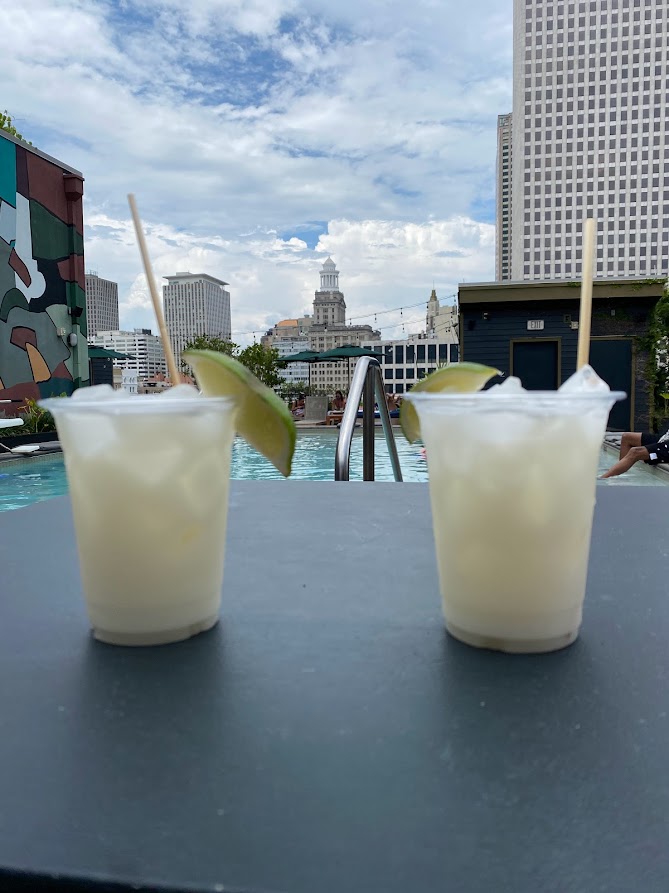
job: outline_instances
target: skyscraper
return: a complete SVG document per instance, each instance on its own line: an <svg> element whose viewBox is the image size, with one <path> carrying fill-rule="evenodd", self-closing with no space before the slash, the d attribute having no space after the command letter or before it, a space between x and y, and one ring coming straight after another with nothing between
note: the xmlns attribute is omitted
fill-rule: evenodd
<svg viewBox="0 0 669 893"><path fill-rule="evenodd" d="M511 137L511 279L577 278L581 274L582 218L592 215L597 221L596 277L666 275L669 270L669 123L668 5L665 0L514 0L514 80ZM498 258L502 256L504 229L498 218ZM502 263L497 275L504 278Z"/></svg>
<svg viewBox="0 0 669 893"><path fill-rule="evenodd" d="M164 308L166 325L176 360L178 365L184 345L201 335L220 338L224 340L231 340L231 324L230 293L224 288L228 284L207 274L192 274L185 271L166 278L169 284L163 287Z"/></svg>
<svg viewBox="0 0 669 893"><path fill-rule="evenodd" d="M497 148L497 154L496 235L496 280L511 279L512 238L511 231L512 212L511 195L512 135L512 114L498 115Z"/></svg>
<svg viewBox="0 0 669 893"><path fill-rule="evenodd" d="M87 336L93 336L99 331L119 330L119 314L118 287L117 283L99 277L97 273L92 271L85 274L85 279L87 322Z"/></svg>

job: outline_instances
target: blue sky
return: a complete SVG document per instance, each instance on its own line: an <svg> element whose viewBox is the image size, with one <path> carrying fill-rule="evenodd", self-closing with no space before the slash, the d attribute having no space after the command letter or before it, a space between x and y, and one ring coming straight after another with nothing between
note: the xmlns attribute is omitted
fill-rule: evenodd
<svg viewBox="0 0 669 893"><path fill-rule="evenodd" d="M476 0L468 5L449 0L415 0L411 5L388 0L225 0L26 0L3 11L0 107L7 108L26 137L38 147L85 173L86 266L119 283L122 327L154 326L127 208L126 193L135 192L158 279L180 270L207 272L230 283L234 337L244 344L282 318L310 311L321 265L329 253L336 261L350 316L357 317L427 299L433 284L442 299L456 292L457 282L490 279L494 274L494 180L496 116L511 108L512 8L511 0ZM384 314L384 336L397 336L407 316ZM410 327L420 329L421 314Z"/></svg>

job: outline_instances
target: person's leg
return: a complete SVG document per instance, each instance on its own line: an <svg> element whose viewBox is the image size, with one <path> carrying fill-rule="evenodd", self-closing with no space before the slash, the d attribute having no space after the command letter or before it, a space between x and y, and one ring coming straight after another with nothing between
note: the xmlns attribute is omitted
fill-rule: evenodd
<svg viewBox="0 0 669 893"><path fill-rule="evenodd" d="M631 446L628 450L624 457L617 462L602 475L601 478L607 478L620 475L628 471L636 462L649 460L650 456L649 450L645 447L641 446Z"/></svg>
<svg viewBox="0 0 669 893"><path fill-rule="evenodd" d="M623 459L627 454L631 448L641 446L642 444L642 433L626 432L622 434L619 456L619 459Z"/></svg>

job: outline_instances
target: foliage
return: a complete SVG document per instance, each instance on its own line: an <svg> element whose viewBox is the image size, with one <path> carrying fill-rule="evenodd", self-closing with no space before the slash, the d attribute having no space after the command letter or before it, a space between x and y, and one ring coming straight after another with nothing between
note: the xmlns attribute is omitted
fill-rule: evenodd
<svg viewBox="0 0 669 893"><path fill-rule="evenodd" d="M284 383L278 371L285 366L280 359L278 351L274 348L266 348L259 343L255 343L243 349L233 342L214 336L198 335L184 347L184 351L189 349L210 350L223 353L236 359L253 372L259 380L272 389ZM186 361L182 360L181 364L183 372L189 372L189 367Z"/></svg>
<svg viewBox="0 0 669 893"><path fill-rule="evenodd" d="M300 394L304 394L306 396L310 396L311 392L309 386L306 381L291 382L283 380L281 384L277 389L278 394L284 401L291 402L297 398Z"/></svg>
<svg viewBox="0 0 669 893"><path fill-rule="evenodd" d="M0 112L0 129L4 130L19 139L32 145L32 143L24 139L21 133L18 132L9 113L5 110L4 112Z"/></svg>
<svg viewBox="0 0 669 893"><path fill-rule="evenodd" d="M648 334L644 337L639 339L638 344L641 349L648 351L648 358L646 366L646 381L649 392L649 405L650 425L653 430L667 418L665 393L669 385L669 295L666 290L656 304L650 319Z"/></svg>
<svg viewBox="0 0 669 893"><path fill-rule="evenodd" d="M245 348L237 353L236 358L252 372L262 382L270 388L274 388L282 384L283 380L278 371L282 366L278 350L274 348L265 348L261 343L255 343Z"/></svg>
<svg viewBox="0 0 669 893"><path fill-rule="evenodd" d="M184 351L191 349L216 351L233 357L239 349L238 345L233 342L214 336L198 335L185 345ZM188 373L190 368L185 360L181 360L181 366L183 371Z"/></svg>
<svg viewBox="0 0 669 893"><path fill-rule="evenodd" d="M23 418L24 424L14 432L16 436L27 434L37 434L55 431L56 427L53 417L48 411L38 406L35 400L28 398L25 401L25 407L21 409L19 414Z"/></svg>

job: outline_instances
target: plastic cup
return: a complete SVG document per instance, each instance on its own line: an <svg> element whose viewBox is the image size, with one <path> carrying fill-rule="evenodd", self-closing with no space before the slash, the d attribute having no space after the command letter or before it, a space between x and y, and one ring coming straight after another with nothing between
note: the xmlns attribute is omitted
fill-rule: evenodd
<svg viewBox="0 0 669 893"><path fill-rule="evenodd" d="M575 392L509 391L497 388L474 394L407 394L417 410L427 457L434 536L444 616L448 632L472 646L511 652L548 652L568 646L578 637L585 594L598 462L610 408L626 395L607 391Z"/></svg>
<svg viewBox="0 0 669 893"><path fill-rule="evenodd" d="M157 645L185 639L215 626L219 616L223 574L231 453L234 432L234 405L226 399L201 397L194 392L192 396L115 396L104 399L55 398L39 403L53 414L64 455L75 526L84 594L94 636L101 641L122 645Z"/></svg>

